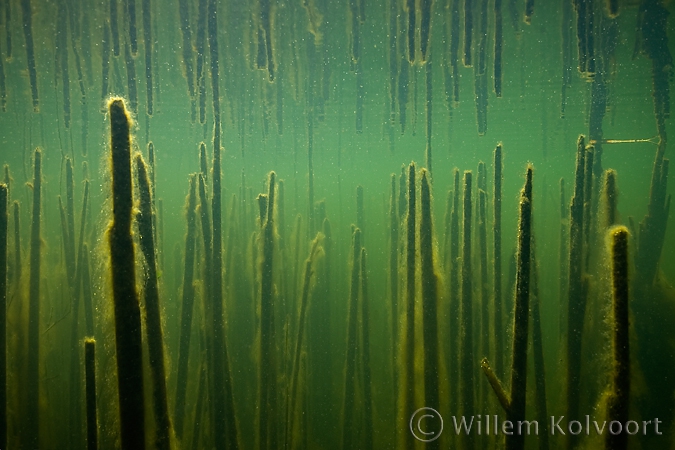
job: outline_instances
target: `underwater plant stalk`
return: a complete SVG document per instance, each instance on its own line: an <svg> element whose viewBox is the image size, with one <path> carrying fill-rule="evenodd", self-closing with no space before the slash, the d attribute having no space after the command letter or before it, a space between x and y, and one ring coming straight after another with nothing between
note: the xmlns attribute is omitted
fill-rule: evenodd
<svg viewBox="0 0 675 450"><path fill-rule="evenodd" d="M610 419L626 423L629 418L629 411L631 386L629 316L629 281L628 272L629 268L628 251L628 229L623 226L617 226L610 231L611 238L612 276L613 339L613 363L611 393L608 403L608 415ZM620 450L627 448L628 440L627 433L614 434L609 432L605 437L605 449Z"/></svg>
<svg viewBox="0 0 675 450"><path fill-rule="evenodd" d="M392 352L391 360L393 365L394 385L394 392L398 392L398 379L396 367L398 342L398 294L399 275L398 271L399 265L399 255L398 251L399 245L399 219L397 209L396 175L392 173L391 178L390 207L389 211L390 225L389 274L389 283L390 305L391 314Z"/></svg>
<svg viewBox="0 0 675 450"><path fill-rule="evenodd" d="M16 199L13 203L14 227L14 255L15 259L14 266L15 264L14 277L15 283L18 283L21 277L22 267L21 244L20 225L20 207L19 203Z"/></svg>
<svg viewBox="0 0 675 450"><path fill-rule="evenodd" d="M259 419L259 436L261 449L269 448L273 449L277 448L276 406L277 392L276 384L277 372L276 355L274 351L275 335L274 312L274 287L273 283L274 269L273 265L275 236L274 212L276 181L276 172L269 172L269 186L267 219L262 230L262 252L260 294L260 376L259 392L260 398Z"/></svg>
<svg viewBox="0 0 675 450"><path fill-rule="evenodd" d="M117 0L110 0L110 11L109 15L110 29L112 37L113 45L113 56L118 57L120 53L120 44L118 26L118 11Z"/></svg>
<svg viewBox="0 0 675 450"><path fill-rule="evenodd" d="M438 325L438 278L435 268L433 241L433 223L431 211L432 200L429 173L423 168L421 174L421 194L420 243L420 263L421 267L423 332L424 360L424 390L425 406L440 410L440 391L439 387L440 367ZM440 440L434 440L426 445L430 448L439 448Z"/></svg>
<svg viewBox="0 0 675 450"><path fill-rule="evenodd" d="M463 63L465 67L472 67L472 49L473 27L473 0L464 0L464 37L463 41L464 45Z"/></svg>
<svg viewBox="0 0 675 450"><path fill-rule="evenodd" d="M363 245L364 239L365 221L364 198L364 191L362 185L358 185L356 189L356 211L357 215L356 220L356 225L361 231L361 239Z"/></svg>
<svg viewBox="0 0 675 450"><path fill-rule="evenodd" d="M501 234L502 198L502 172L503 168L502 159L502 144L498 143L494 151L493 212L493 290L495 361L494 362L496 372L499 376L503 375L503 351L504 338L502 316L502 238Z"/></svg>
<svg viewBox="0 0 675 450"><path fill-rule="evenodd" d="M582 334L585 314L586 302L582 268L583 258L582 251L583 247L584 209L584 171L586 155L584 137L580 135L577 145L574 194L570 208L569 259L568 281L567 344L567 417L577 417L579 402L579 392L581 365L581 356ZM568 445L572 447L575 440L573 436L569 436Z"/></svg>
<svg viewBox="0 0 675 450"><path fill-rule="evenodd" d="M502 65L503 43L503 28L502 5L502 0L494 0L494 22L495 26L494 43L493 75L495 96L498 98L502 98Z"/></svg>
<svg viewBox="0 0 675 450"><path fill-rule="evenodd" d="M531 299L532 341L533 361L534 365L535 387L534 391L535 399L535 405L537 420L540 424L545 424L548 417L546 386L545 367L541 321L538 266L536 255L535 239L532 236L531 245L531 282L532 286ZM549 446L549 433L545 431L538 436L540 436L539 448L542 450L548 450Z"/></svg>
<svg viewBox="0 0 675 450"><path fill-rule="evenodd" d="M490 334L489 305L490 301L488 287L489 287L488 272L487 231L487 195L485 190L479 188L478 205L478 237L481 277L481 327L480 331L481 339L481 350L483 356L490 355ZM483 177L485 174L485 164L479 164L479 174L482 170ZM478 184L486 185L485 179L479 175L479 179L484 180Z"/></svg>
<svg viewBox="0 0 675 450"><path fill-rule="evenodd" d="M593 208L593 191L594 187L593 176L593 163L595 152L594 146L587 146L584 164L584 205L583 214L584 226L583 224L584 239L583 246L584 244L585 267L587 271L588 269L590 261L591 247L592 232L591 227L592 223L591 214L594 213Z"/></svg>
<svg viewBox="0 0 675 450"><path fill-rule="evenodd" d="M472 222L472 196L471 192L472 186L472 171L464 171L463 214L462 260L461 275L461 302L460 315L461 343L460 360L461 400L462 406L461 410L468 414L474 409L474 364L473 331L473 319L472 308L473 296L472 292L473 288L472 257L471 253L472 245L472 232L471 228ZM465 438L467 446L471 445L472 437L468 434Z"/></svg>
<svg viewBox="0 0 675 450"><path fill-rule="evenodd" d="M433 89L432 66L432 60L431 55L429 55L425 65L425 76L426 98L425 106L426 120L426 125L425 129L426 133L425 161L430 177L433 173L432 166L432 122L433 120L432 115L433 111L432 107L433 101Z"/></svg>
<svg viewBox="0 0 675 450"><path fill-rule="evenodd" d="M146 276L144 282L145 318L145 326L152 380L153 405L155 420L155 444L158 449L170 449L171 427L168 409L165 363L161 312L160 308L155 246L153 237L151 188L149 182L146 165L141 155L137 154L135 158L140 196L140 211L136 217L139 233L141 247L146 263Z"/></svg>
<svg viewBox="0 0 675 450"><path fill-rule="evenodd" d="M92 301L93 297L92 295L90 271L88 246L85 242L83 246L82 279L82 283L84 307L85 317L86 333L89 337L94 335L94 329L93 314Z"/></svg>
<svg viewBox="0 0 675 450"><path fill-rule="evenodd" d="M95 341L92 337L85 339L85 385L87 428L87 450L98 450L98 424L96 398L96 374L95 351Z"/></svg>
<svg viewBox="0 0 675 450"><path fill-rule="evenodd" d="M75 291L75 281L76 276L75 271L76 264L75 243L75 223L74 200L74 183L72 161L70 158L66 158L66 211L68 240L66 250L66 257L71 262L66 264L67 268L69 267L69 282L71 290Z"/></svg>
<svg viewBox="0 0 675 450"><path fill-rule="evenodd" d="M520 205L520 215L518 229L517 273L515 299L512 357L510 406L507 414L508 420L515 422L525 420L527 373L527 358L530 290L531 248L532 237L531 232L532 208L532 180L533 170L531 164L527 169L525 186L521 192ZM519 450L524 448L524 433L515 433L506 438L506 450Z"/></svg>
<svg viewBox="0 0 675 450"><path fill-rule="evenodd" d="M420 49L422 62L427 61L427 55L431 42L430 35L431 37L431 21L433 0L420 0L421 17L420 26Z"/></svg>
<svg viewBox="0 0 675 450"><path fill-rule="evenodd" d="M303 288L299 311L297 337L293 354L293 363L292 368L290 396L289 433L291 436L291 448L293 448L293 427L297 397L300 368L300 361L304 339L304 332L311 291L311 280L314 274L313 268L315 264L317 256L321 253L321 243L323 236L319 232L312 242L310 253L305 262L305 269L303 279Z"/></svg>
<svg viewBox="0 0 675 450"><path fill-rule="evenodd" d="M103 34L101 44L101 57L102 61L101 70L101 77L102 81L101 90L101 99L104 100L108 97L109 89L110 58L111 49L110 46L110 29L107 21L103 19Z"/></svg>
<svg viewBox="0 0 675 450"><path fill-rule="evenodd" d="M130 118L122 98L114 98L108 104L111 127L112 178L113 204L113 220L108 232L108 238L110 250L115 322L118 392L121 439L122 448L145 449L145 416L143 378L143 367L140 306L136 289L134 246L131 231L132 210L133 204L131 167Z"/></svg>
<svg viewBox="0 0 675 450"><path fill-rule="evenodd" d="M342 412L342 444L341 448L346 449L354 448L358 446L354 439L354 435L353 428L355 424L356 376L357 356L356 352L357 348L358 304L360 273L361 239L361 233L358 228L354 228L352 239L352 264L347 323L347 339L345 369L345 379L344 396Z"/></svg>
<svg viewBox="0 0 675 450"><path fill-rule="evenodd" d="M142 0L141 3L144 41L145 72L146 84L146 111L148 116L152 116L154 111L153 88L152 56L153 52L153 44L151 22L151 7L150 0Z"/></svg>
<svg viewBox="0 0 675 450"><path fill-rule="evenodd" d="M138 49L137 45L137 34L136 11L135 0L124 0L126 4L128 17L126 19L128 26L129 35L129 39L131 47L131 54L135 57L137 54Z"/></svg>
<svg viewBox="0 0 675 450"><path fill-rule="evenodd" d="M135 61L133 56L133 52L130 53L129 46L126 42L124 46L125 54L125 61L127 77L127 91L129 99L129 104L131 109L134 113L137 112L138 106L138 99L136 79L136 74Z"/></svg>
<svg viewBox="0 0 675 450"><path fill-rule="evenodd" d="M35 113L39 112L39 99L35 58L32 22L32 9L31 0L21 0L22 19L25 42L26 56L27 66L31 89L31 93L33 109Z"/></svg>
<svg viewBox="0 0 675 450"><path fill-rule="evenodd" d="M618 220L617 215L617 191L616 182L617 174L615 170L610 169L605 171L605 177L603 193L603 201L605 209L604 220L604 225L606 228L610 228L616 224Z"/></svg>
<svg viewBox="0 0 675 450"><path fill-rule="evenodd" d="M7 427L8 423L7 408L7 288L8 262L7 258L8 254L8 188L6 184L0 184L0 448L7 448Z"/></svg>
<svg viewBox="0 0 675 450"><path fill-rule="evenodd" d="M361 262L360 266L361 272L360 276L361 298L361 312L360 341L362 346L361 359L361 369L363 381L363 396L364 404L363 408L364 418L363 448L373 448L373 424L374 420L371 371L370 354L370 337L368 283L368 279L366 265L366 249L362 247L360 256Z"/></svg>
<svg viewBox="0 0 675 450"><path fill-rule="evenodd" d="M406 375L406 385L404 389L404 411L414 410L413 406L415 399L415 384L414 380L415 316L416 270L416 171L414 162L411 162L408 169L408 212L406 222L406 258L405 262L406 272L405 322L405 333L403 337L405 343L402 347L405 356L402 361ZM408 435L405 440L407 448L412 441Z"/></svg>
<svg viewBox="0 0 675 450"><path fill-rule="evenodd" d="M39 360L40 311L41 245L41 203L42 151L38 148L34 153L33 203L32 214L30 255L29 301L28 318L28 342L27 375L25 382L27 393L27 403L25 428L28 432L28 440L25 445L30 448L39 448Z"/></svg>
<svg viewBox="0 0 675 450"><path fill-rule="evenodd" d="M187 231L185 242L185 262L183 278L179 350L174 419L176 433L179 439L183 436L183 423L185 412L185 402L188 380L188 368L190 341L192 330L192 321L195 292L193 282L194 278L196 217L196 194L197 174L190 175L189 190L186 205Z"/></svg>
<svg viewBox="0 0 675 450"><path fill-rule="evenodd" d="M450 405L451 410L457 411L459 407L459 383L451 380L459 380L459 361L460 339L461 334L459 330L460 318L460 286L459 263L460 237L459 215L460 211L460 173L456 167L453 171L453 201L450 222L450 248L449 253L450 263L446 273L449 271L449 321L448 326L450 331L448 346L448 376L451 381L449 385Z"/></svg>

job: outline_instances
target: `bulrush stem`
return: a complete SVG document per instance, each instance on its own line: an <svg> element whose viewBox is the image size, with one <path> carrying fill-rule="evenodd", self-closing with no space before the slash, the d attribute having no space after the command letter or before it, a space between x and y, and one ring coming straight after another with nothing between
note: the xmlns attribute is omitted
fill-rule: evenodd
<svg viewBox="0 0 675 450"><path fill-rule="evenodd" d="M7 448L7 332L7 279L8 267L7 263L8 247L8 188L6 184L0 184L0 448Z"/></svg>
<svg viewBox="0 0 675 450"><path fill-rule="evenodd" d="M92 337L85 340L85 381L86 403L87 431L87 450L98 450L98 424L96 398L95 341Z"/></svg>
<svg viewBox="0 0 675 450"><path fill-rule="evenodd" d="M121 447L125 449L145 449L145 419L141 322L140 306L136 289L135 259L133 239L131 233L132 210L133 206L131 164L130 118L122 98L113 98L108 105L111 125L112 180L113 202L113 219L108 231L108 238L110 251L114 306L117 365L118 395L120 414Z"/></svg>
<svg viewBox="0 0 675 450"><path fill-rule="evenodd" d="M461 335L460 368L461 397L463 415L471 415L474 410L474 358L473 335L473 322L472 305L473 301L472 264L472 232L471 228L472 220L472 174L469 170L464 172L463 213L463 240L461 278L461 315L460 319ZM462 444L466 447L472 447L473 439L470 435L466 435Z"/></svg>
<svg viewBox="0 0 675 450"><path fill-rule="evenodd" d="M361 251L361 232L359 228L354 228L352 240L352 265L347 324L347 339L345 369L345 379L344 396L342 414L342 449L350 449L358 447L354 434L355 416L356 384L357 352L358 305L360 273Z"/></svg>
<svg viewBox="0 0 675 450"><path fill-rule="evenodd" d="M33 201L30 246L30 276L29 280L28 339L27 376L25 387L28 393L27 398L27 414L25 424L28 438L26 444L26 448L39 448L39 365L40 303L41 253L41 197L42 153L40 149L36 149L34 155Z"/></svg>
<svg viewBox="0 0 675 450"><path fill-rule="evenodd" d="M425 169L421 170L421 207L420 230L420 249L422 296L423 342L424 348L424 372L425 406L439 410L440 404L439 378L440 366L438 328L438 278L435 268L433 241L433 223L431 211L432 199L430 181L430 173ZM439 448L439 439L427 443L427 448Z"/></svg>
<svg viewBox="0 0 675 450"><path fill-rule="evenodd" d="M166 377L161 312L159 300L156 254L153 232L153 219L151 188L149 182L146 165L141 155L137 154L135 158L140 196L140 212L137 217L141 248L146 264L146 276L144 281L145 325L152 381L153 405L155 420L156 448L168 450L171 446L171 425L168 410L168 405L166 387Z"/></svg>
<svg viewBox="0 0 675 450"><path fill-rule="evenodd" d="M267 206L266 219L262 231L262 248L260 300L260 390L259 429L260 449L277 449L276 405L277 401L277 371L275 347L275 310L273 277L274 273L274 254L275 234L274 211L276 180L276 172L269 172L269 192L267 198Z"/></svg>
<svg viewBox="0 0 675 450"><path fill-rule="evenodd" d="M629 418L630 392L631 387L629 318L628 231L623 225L611 229L612 286L613 332L613 358L612 389L608 407L608 420L617 421L625 425ZM622 450L628 447L627 433L614 434L609 432L605 437L605 450Z"/></svg>
<svg viewBox="0 0 675 450"><path fill-rule="evenodd" d="M493 372L487 359L483 358L481 365L482 369L507 415L507 420L514 424L525 420L527 373L527 354L529 315L530 282L532 230L532 166L528 166L524 188L521 192L520 204L520 216L518 230L517 272L514 313L514 327L513 350L511 377L511 393L508 397L497 377ZM524 433L514 433L506 436L506 449L513 450L520 450L524 448Z"/></svg>
<svg viewBox="0 0 675 450"><path fill-rule="evenodd" d="M182 299L179 352L174 419L177 436L181 439L183 432L183 425L185 410L185 402L188 380L188 367L190 343L192 331L192 321L195 291L193 283L194 277L195 248L196 238L196 195L197 175L192 174L190 178L186 208L187 226L187 232L185 240L185 262L183 278Z"/></svg>

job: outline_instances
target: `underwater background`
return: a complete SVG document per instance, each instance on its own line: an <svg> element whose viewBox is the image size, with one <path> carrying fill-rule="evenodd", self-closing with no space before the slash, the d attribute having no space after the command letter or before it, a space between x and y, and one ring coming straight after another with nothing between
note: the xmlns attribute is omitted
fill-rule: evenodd
<svg viewBox="0 0 675 450"><path fill-rule="evenodd" d="M0 449L381 448L675 448L675 234L668 222L672 184L668 184L672 58L673 4L664 0L564 0L548 2L506 0L5 0L0 3L0 231L0 363ZM502 424L537 420L538 432L507 434ZM470 431L457 429L462 417L473 425Z"/></svg>

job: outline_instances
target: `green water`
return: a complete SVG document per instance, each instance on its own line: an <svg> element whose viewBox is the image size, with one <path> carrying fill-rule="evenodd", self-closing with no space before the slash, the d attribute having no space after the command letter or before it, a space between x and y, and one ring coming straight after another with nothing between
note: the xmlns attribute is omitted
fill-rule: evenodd
<svg viewBox="0 0 675 450"><path fill-rule="evenodd" d="M672 4L658 0L618 1L618 15L609 15L610 2L600 0L537 2L527 24L524 1L282 0L154 0L9 0L0 4L0 162L8 167L9 193L6 320L6 415L0 406L0 448L80 449L87 445L84 338L96 340L97 441L100 448L132 447L120 429L123 422L143 425L147 448L314 448L501 448L513 441L501 426L507 419L538 421L538 432L525 437L525 448L602 448L613 420L619 420L629 448L672 448L675 441L675 289L675 235L667 223L672 185L667 185L667 135L673 133L667 89L672 83ZM136 214L141 207L134 162L134 238L135 278L142 324L144 415L120 417L118 365L109 236L113 210L109 97L123 96L132 117L132 153L141 152L149 165L148 142L154 145L155 165L150 167L163 361L149 356L146 318L149 266L141 250ZM486 356L510 399L520 195L528 163L533 166L532 237L529 308L525 412L514 418L501 407L480 366ZM603 186L607 168L617 171L617 223L628 227L629 306L630 388L621 418L607 412L613 397L614 329L610 240ZM581 251L568 250L578 135L596 146L585 207ZM210 260L213 227L214 131L220 131L222 238L221 284ZM501 296L495 296L494 149L501 142L503 150L501 241ZM192 274L184 273L189 249L187 199L191 174L200 173L199 142L206 147L205 209L196 190ZM193 276L194 297L185 380L178 380L186 276ZM32 236L35 149L41 148L41 234ZM406 176L410 162L415 161L416 222L410 237ZM500 98L495 93L495 53L499 7L503 31ZM545 378L535 368L534 324L540 315ZM423 176L430 182L431 240L424 235ZM157 404L151 361L165 369L166 396ZM158 405L168 405L170 442L159 444ZM413 437L438 436L440 420L413 412L432 406L445 420L441 438L426 444ZM464 174L472 170L472 217L465 222ZM546 383L546 414L541 416L535 379ZM468 437L455 432L460 417L474 421ZM429 41L423 56L426 5L430 5ZM582 313L580 325L570 332L569 310ZM275 196L270 217L257 195ZM73 165L72 209L69 200L67 160ZM578 381L569 381L572 361L580 362ZM81 215L86 179L90 185L86 216ZM479 189L485 190L485 221L481 221ZM365 253L353 248L355 226ZM112 30L117 27L120 54L115 55ZM454 168L459 169L459 192L454 192ZM479 162L486 163L485 183L478 174ZM363 190L362 211L357 208L357 187ZM411 242L415 242L414 262L406 260ZM222 305L223 317L213 316L214 305ZM184 408L175 399L183 386ZM470 308L472 333L465 333ZM561 207L560 178L566 180ZM465 32L471 16L470 46ZM213 96L216 72L219 96Z"/></svg>

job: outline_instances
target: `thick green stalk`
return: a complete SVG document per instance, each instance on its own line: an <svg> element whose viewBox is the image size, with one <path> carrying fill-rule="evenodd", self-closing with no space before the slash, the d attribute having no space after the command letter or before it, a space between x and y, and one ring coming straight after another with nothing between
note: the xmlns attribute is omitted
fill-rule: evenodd
<svg viewBox="0 0 675 450"><path fill-rule="evenodd" d="M85 339L85 383L87 430L87 450L98 450L98 424L96 398L96 380L95 347L95 341L92 337Z"/></svg>

